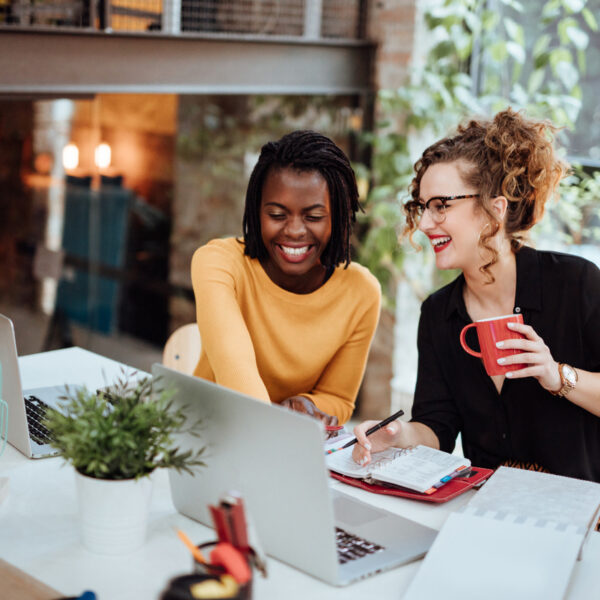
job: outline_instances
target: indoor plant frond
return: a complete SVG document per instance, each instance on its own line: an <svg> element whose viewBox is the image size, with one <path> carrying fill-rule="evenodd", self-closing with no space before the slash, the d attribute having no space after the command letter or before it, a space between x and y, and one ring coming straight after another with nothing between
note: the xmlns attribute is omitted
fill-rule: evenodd
<svg viewBox="0 0 600 600"><path fill-rule="evenodd" d="M60 403L61 411L49 408L46 415L46 424L52 433L53 438L51 445L59 450L65 460L71 463L80 473L94 478L116 480L138 478L148 475L157 468L171 468L193 474L192 467L205 466L202 457L205 449L183 451L174 445L174 435L184 433L198 436L200 423L187 424L183 408L174 409L172 402L173 390L158 389L157 381L149 377L137 380L128 380L123 375L109 388L92 392L83 387L68 393Z"/></svg>

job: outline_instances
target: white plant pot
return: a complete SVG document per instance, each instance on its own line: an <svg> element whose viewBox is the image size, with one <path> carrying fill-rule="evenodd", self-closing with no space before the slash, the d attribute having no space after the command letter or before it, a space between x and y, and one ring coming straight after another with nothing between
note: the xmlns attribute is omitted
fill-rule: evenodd
<svg viewBox="0 0 600 600"><path fill-rule="evenodd" d="M108 480L92 478L75 471L82 541L85 548L92 552L108 555L123 555L134 551L142 546L145 541L152 489L152 480L148 475L137 480Z"/></svg>

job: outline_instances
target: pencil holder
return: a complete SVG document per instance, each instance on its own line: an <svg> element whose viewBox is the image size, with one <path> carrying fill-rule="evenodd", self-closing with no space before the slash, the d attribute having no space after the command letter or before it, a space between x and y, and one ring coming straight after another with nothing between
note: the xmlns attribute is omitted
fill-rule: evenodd
<svg viewBox="0 0 600 600"><path fill-rule="evenodd" d="M195 574L204 575L220 578L227 573L226 569L220 565L199 562L194 559L193 564L193 570ZM252 588L253 576L251 564L246 560L251 571L252 576L248 582L244 584L239 584L239 590L238 595L231 597L237 600L252 600ZM213 549L218 545L219 541L212 541L201 544L197 546L203 555L209 560Z"/></svg>
<svg viewBox="0 0 600 600"><path fill-rule="evenodd" d="M245 597L240 595L241 587L233 584L227 579L223 582L222 577L214 575L196 573L176 577L170 580L167 587L160 596L160 600L215 600L220 599L237 600L241 600Z"/></svg>

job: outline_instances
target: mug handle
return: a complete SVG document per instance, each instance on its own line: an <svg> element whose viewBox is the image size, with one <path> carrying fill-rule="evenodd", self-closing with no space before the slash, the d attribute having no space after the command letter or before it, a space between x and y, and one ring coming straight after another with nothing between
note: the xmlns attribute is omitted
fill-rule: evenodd
<svg viewBox="0 0 600 600"><path fill-rule="evenodd" d="M473 350L467 345L466 340L466 334L468 329L476 326L476 323L471 323L464 327L463 328L460 334L460 342L463 349L469 354L473 356L481 358L483 353L477 352Z"/></svg>

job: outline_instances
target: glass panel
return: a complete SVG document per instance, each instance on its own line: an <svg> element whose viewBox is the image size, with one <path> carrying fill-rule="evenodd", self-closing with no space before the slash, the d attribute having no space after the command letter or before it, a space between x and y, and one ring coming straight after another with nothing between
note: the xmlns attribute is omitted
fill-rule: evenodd
<svg viewBox="0 0 600 600"><path fill-rule="evenodd" d="M0 101L0 190L0 312L14 319L19 354L27 354L74 344L146 370L161 357L168 334L181 325L195 321L195 307L190 278L190 261L195 248L217 236L240 235L246 184L262 145L292 130L311 127L331 136L350 154L354 150L352 128L361 127L361 112L354 97L178 96L174 95L99 95L90 100Z"/></svg>

